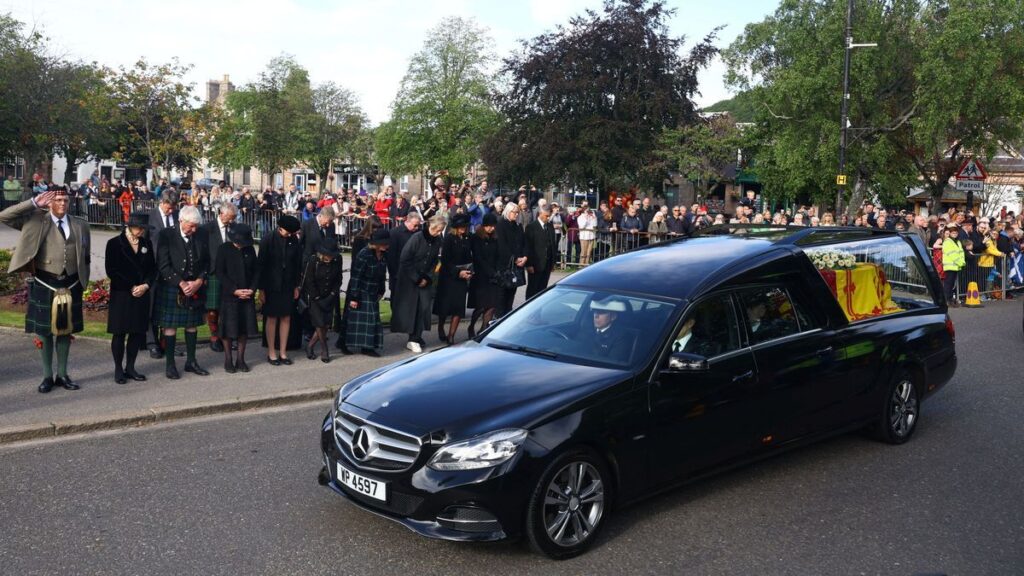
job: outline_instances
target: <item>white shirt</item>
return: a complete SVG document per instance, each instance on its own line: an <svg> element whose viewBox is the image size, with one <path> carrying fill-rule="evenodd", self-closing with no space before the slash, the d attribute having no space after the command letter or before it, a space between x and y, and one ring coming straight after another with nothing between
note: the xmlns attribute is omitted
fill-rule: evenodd
<svg viewBox="0 0 1024 576"><path fill-rule="evenodd" d="M673 346L673 351L676 352L684 351L686 346L692 337L693 335L692 330L682 337L676 340Z"/></svg>

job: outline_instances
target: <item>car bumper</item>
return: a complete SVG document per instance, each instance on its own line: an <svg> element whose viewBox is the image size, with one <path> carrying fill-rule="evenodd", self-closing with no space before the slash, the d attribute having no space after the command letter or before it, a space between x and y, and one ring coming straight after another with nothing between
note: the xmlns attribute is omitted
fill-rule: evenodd
<svg viewBox="0 0 1024 576"><path fill-rule="evenodd" d="M422 536L455 541L498 541L516 536L520 528L528 490L532 487L528 471L530 458L521 453L507 463L494 469L459 472L438 472L424 466L427 456L422 454L408 471L400 472L382 472L363 469L344 453L335 442L331 414L327 415L321 433L322 467L317 480L361 509L398 523ZM370 479L387 483L387 501L380 501L355 491L337 480L338 463L346 468Z"/></svg>

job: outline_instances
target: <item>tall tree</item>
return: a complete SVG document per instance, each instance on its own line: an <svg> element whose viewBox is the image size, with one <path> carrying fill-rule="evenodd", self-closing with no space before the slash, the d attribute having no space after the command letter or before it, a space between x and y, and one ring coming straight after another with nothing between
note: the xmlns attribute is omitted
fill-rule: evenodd
<svg viewBox="0 0 1024 576"><path fill-rule="evenodd" d="M418 173L424 170L448 170L454 177L461 177L465 168L479 160L481 143L495 127L497 116L490 100L491 79L487 68L493 57L488 47L492 42L485 29L472 20L454 17L444 20L429 32L423 49L413 56L392 107L392 118L377 128L375 136L375 149L378 161L385 172L393 174Z"/></svg>
<svg viewBox="0 0 1024 576"><path fill-rule="evenodd" d="M64 183L76 181L77 168L88 161L112 157L118 150L118 137L116 119L118 112L118 105L106 88L105 77L109 72L94 64L90 66L79 65L75 67L62 102L61 127L54 144L54 151L66 160Z"/></svg>
<svg viewBox="0 0 1024 576"><path fill-rule="evenodd" d="M731 114L726 113L698 119L694 124L677 128L665 129L659 138L656 155L666 161L666 169L677 170L688 180L697 184L697 189L705 192L726 178L728 169L737 164L737 154L744 144L743 135Z"/></svg>
<svg viewBox="0 0 1024 576"><path fill-rule="evenodd" d="M356 143L367 123L366 117L359 105L357 97L349 90L330 82L315 86L311 94L312 112L305 117L304 136L306 147L301 158L317 175L320 182L326 183L328 175L334 162L341 158L346 158L353 162L357 149Z"/></svg>
<svg viewBox="0 0 1024 576"><path fill-rule="evenodd" d="M505 90L497 97L498 107L507 120L485 147L484 160L490 170L509 177L530 177L545 183L602 181L611 184L626 182L659 185L667 174L660 170L654 154L662 128L691 125L698 116L692 97L697 93L697 73L717 53L712 44L716 31L712 31L685 56L681 53L686 38L670 36L667 21L675 13L662 2L645 0L607 0L601 12L588 11L571 19L568 25L523 42L520 50L505 60L501 72Z"/></svg>

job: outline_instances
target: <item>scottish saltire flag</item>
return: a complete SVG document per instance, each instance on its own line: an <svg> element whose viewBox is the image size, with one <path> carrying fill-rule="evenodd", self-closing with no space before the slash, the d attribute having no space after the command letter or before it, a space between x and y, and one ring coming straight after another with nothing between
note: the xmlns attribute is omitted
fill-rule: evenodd
<svg viewBox="0 0 1024 576"><path fill-rule="evenodd" d="M1013 255L1009 273L1009 280L1015 284L1018 285L1024 284L1024 253L1018 250Z"/></svg>

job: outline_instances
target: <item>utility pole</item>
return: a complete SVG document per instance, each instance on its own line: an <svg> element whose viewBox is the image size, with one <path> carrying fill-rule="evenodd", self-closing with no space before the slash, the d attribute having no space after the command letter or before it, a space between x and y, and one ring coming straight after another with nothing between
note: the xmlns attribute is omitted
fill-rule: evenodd
<svg viewBox="0 0 1024 576"><path fill-rule="evenodd" d="M870 43L854 44L853 39L853 34L852 30L854 10L854 0L847 0L847 15L844 39L845 48L843 76L843 90L841 106L841 126L838 173L836 179L837 188L835 208L835 215L838 220L841 209L842 200L847 184L847 176L845 172L849 125L849 85L850 65L852 50L859 47L875 47L878 43Z"/></svg>

